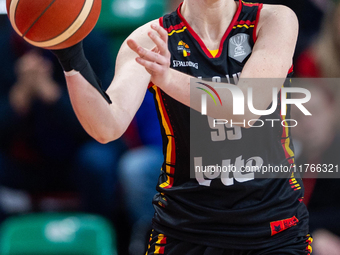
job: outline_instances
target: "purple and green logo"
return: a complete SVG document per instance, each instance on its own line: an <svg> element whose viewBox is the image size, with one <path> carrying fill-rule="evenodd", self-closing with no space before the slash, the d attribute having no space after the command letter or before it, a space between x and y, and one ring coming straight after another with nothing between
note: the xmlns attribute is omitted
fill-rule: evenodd
<svg viewBox="0 0 340 255"><path fill-rule="evenodd" d="M215 89L211 86L205 83L201 82L196 82L199 84L205 86L213 92L217 97L220 102L221 106L222 105L222 101L220 96ZM209 90L199 87L195 87L197 88L204 91L206 93L211 97L215 104L216 106L217 104L217 103L214 96L213 95ZM207 100L206 99L206 95L203 94L202 97L202 111L205 111L205 115L206 113L206 104ZM203 115L203 112L202 113Z"/></svg>

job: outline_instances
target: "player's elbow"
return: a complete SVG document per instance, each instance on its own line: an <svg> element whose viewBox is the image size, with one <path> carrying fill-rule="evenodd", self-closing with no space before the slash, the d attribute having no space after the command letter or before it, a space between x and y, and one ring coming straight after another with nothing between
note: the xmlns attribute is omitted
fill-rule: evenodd
<svg viewBox="0 0 340 255"><path fill-rule="evenodd" d="M93 137L96 141L102 144L106 144L110 142L115 140L116 139L111 139L108 137L100 136L96 136L98 137Z"/></svg>
<svg viewBox="0 0 340 255"><path fill-rule="evenodd" d="M106 144L110 142L114 141L118 139L122 136L125 131L126 130L119 129L115 129L111 128L113 129L103 130L103 129L96 132L89 132L90 136L91 136L98 142L102 144Z"/></svg>
<svg viewBox="0 0 340 255"><path fill-rule="evenodd" d="M118 135L116 134L112 134L110 135L93 135L92 137L98 142L102 144L106 144L110 142L114 141L118 139L122 136L122 134Z"/></svg>

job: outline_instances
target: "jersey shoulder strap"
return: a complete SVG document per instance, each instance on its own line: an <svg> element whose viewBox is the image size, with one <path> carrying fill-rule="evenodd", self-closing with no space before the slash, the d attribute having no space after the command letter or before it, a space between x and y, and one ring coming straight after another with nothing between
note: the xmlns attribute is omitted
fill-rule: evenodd
<svg viewBox="0 0 340 255"><path fill-rule="evenodd" d="M241 0L237 0L239 1L239 7L234 15L238 18L233 20L234 24L233 25L234 29L243 28L253 28L253 37L254 43L256 40L256 28L260 17L260 13L263 6L263 3L251 3L245 2ZM159 22L162 27L166 29L170 36L175 33L183 32L186 28L185 23L181 19L179 14L182 4L180 4L176 11L169 14L163 15L165 16L159 18Z"/></svg>

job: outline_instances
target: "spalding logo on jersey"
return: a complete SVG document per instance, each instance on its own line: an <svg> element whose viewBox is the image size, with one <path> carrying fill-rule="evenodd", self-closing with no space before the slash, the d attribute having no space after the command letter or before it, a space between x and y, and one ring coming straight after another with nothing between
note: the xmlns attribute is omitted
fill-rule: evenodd
<svg viewBox="0 0 340 255"><path fill-rule="evenodd" d="M249 35L244 33L239 33L230 38L229 43L229 49L228 56L240 62L240 63L252 52L251 47L249 43Z"/></svg>
<svg viewBox="0 0 340 255"><path fill-rule="evenodd" d="M178 44L178 45L177 49L180 54L182 53L184 57L190 56L191 52L189 47L188 44L187 44L181 40Z"/></svg>

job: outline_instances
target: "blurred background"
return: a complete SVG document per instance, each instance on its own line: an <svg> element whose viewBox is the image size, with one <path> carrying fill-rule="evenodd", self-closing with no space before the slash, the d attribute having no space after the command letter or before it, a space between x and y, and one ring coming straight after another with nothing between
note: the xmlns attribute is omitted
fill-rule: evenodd
<svg viewBox="0 0 340 255"><path fill-rule="evenodd" d="M45 254L77 254L89 255L96 254L143 255L148 238L153 210L151 203L163 158L160 131L152 96L148 92L141 107L126 133L118 140L105 145L97 143L85 133L74 114L68 97L63 73L55 57L48 51L31 47L15 34L6 15L5 0L0 0L0 194L0 254ZM300 26L298 42L294 59L295 78L338 78L340 74L340 1L324 0L264 0L263 3L287 5L297 13ZM101 79L105 88L109 85L114 74L115 59L121 44L134 29L175 9L181 1L159 0L102 0L102 12L96 27L84 41L86 55L96 73ZM312 110L312 118L303 118L293 108L292 118L298 120L299 125L292 130L295 141L297 164L325 163L338 165L340 161L339 114L339 90L337 86L321 83L309 87L313 96L307 108ZM321 179L314 175L304 179L306 189L305 202L310 210L311 232L314 236L313 255L340 255L340 179Z"/></svg>

